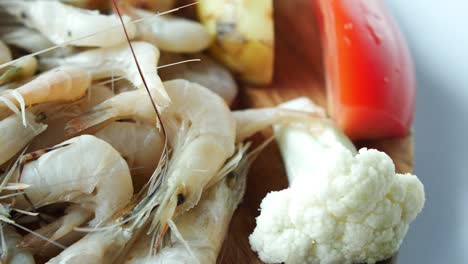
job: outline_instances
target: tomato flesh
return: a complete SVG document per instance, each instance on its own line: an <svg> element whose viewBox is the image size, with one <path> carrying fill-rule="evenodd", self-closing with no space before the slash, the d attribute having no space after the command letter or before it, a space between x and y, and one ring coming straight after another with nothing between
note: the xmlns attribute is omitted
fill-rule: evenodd
<svg viewBox="0 0 468 264"><path fill-rule="evenodd" d="M413 65L406 42L393 19L388 12L382 0L314 0L320 21L327 87L329 111L332 117L351 139L369 139L407 135L413 120L415 90L415 81Z"/></svg>

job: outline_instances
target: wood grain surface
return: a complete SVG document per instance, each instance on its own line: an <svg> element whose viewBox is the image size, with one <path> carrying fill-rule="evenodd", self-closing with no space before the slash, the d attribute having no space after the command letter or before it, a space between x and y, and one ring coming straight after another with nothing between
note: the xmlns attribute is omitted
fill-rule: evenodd
<svg viewBox="0 0 468 264"><path fill-rule="evenodd" d="M252 87L244 85L240 95L239 101L241 108L274 106L284 101L301 96L308 96L321 106L326 106L326 97L324 77L322 66L321 51L318 30L314 18L311 0L276 0L275 5L275 32L276 36L275 51L275 73L274 82L266 87ZM262 263L252 251L248 242L248 237L255 227L255 218L259 213L258 209L261 201L269 191L285 189L288 184L280 154L277 146L274 142L265 149L254 164L248 176L248 184L244 200L240 205L234 216L222 250L218 259L218 263ZM387 153L394 160L398 172L411 172L413 167L413 157L412 136L407 137L363 142L355 142L358 147L376 148ZM261 135L254 136L254 141L271 135L271 131L266 131ZM381 263L397 263L395 257Z"/></svg>

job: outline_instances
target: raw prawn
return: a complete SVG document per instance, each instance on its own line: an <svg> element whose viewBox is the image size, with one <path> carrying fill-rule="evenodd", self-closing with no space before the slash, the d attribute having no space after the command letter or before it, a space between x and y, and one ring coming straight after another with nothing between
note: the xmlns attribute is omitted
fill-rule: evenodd
<svg viewBox="0 0 468 264"><path fill-rule="evenodd" d="M171 236L171 243L155 255L152 255L151 243L152 237L144 233L139 237L134 245L130 250L125 259L125 264L151 263L215 263L228 229L231 218L237 206L241 201L244 194L246 182L246 176L250 165L253 160L255 155L242 155L242 158L236 168L220 181L205 191L204 191L199 203L192 209L176 218L174 223L171 227L173 232Z"/></svg>
<svg viewBox="0 0 468 264"><path fill-rule="evenodd" d="M116 219L117 223L101 229L85 229L91 231L84 238L69 247L56 257L50 260L49 263L81 263L84 261L87 263L123 263L126 258L128 250L130 250L135 241L141 238L141 234L148 229L150 217L154 214L155 209L157 205L152 203L151 198L147 196L142 199L146 202L136 204L129 213L124 213L120 219ZM238 190L239 197L233 197L231 206L235 207L234 200L240 197L243 187L242 174L237 178L236 173L240 173L239 168L247 168L244 164L240 165L244 156L248 146L239 146L235 155L229 159L217 173L215 178L219 179L215 184L222 181L227 175L228 179L227 182L232 191ZM213 237L221 235L219 232L224 232L224 226L228 223L224 223L212 233ZM219 247L214 243L212 250L218 251ZM155 230L159 230L163 227L159 224ZM229 214L230 206L227 211L222 215ZM230 172L237 168L237 172ZM129 219L129 221L122 221L122 219ZM236 181L232 178L236 175ZM211 250L207 249L209 255ZM139 210L143 208L147 210ZM219 237L215 239L223 239Z"/></svg>
<svg viewBox="0 0 468 264"><path fill-rule="evenodd" d="M134 62L133 56L129 48L127 43L115 47L95 49L82 52L72 56L64 58L50 58L42 60L42 63L48 67L55 67L59 65L69 65L86 69L90 72L94 80L116 77L126 77L136 88L144 88L144 84L136 66ZM144 42L132 42L132 45L139 62L140 67L155 101L159 106L164 107L168 105L170 100L157 73L157 66L159 58L159 51L154 45Z"/></svg>
<svg viewBox="0 0 468 264"><path fill-rule="evenodd" d="M238 87L231 73L226 68L209 57L203 54L183 55L171 53L162 53L160 64L165 65L175 63L179 61L196 58L202 60L198 62L183 64L179 64L174 66L161 68L158 73L164 81L176 79L185 79L189 81L197 83L211 90L223 98L229 106L232 104L238 92Z"/></svg>
<svg viewBox="0 0 468 264"><path fill-rule="evenodd" d="M55 102L72 101L84 96L91 83L91 79L88 72L75 67L61 67L42 74L32 81L27 83L16 89L7 91L0 94L0 98L7 99L0 103L0 118L10 115L12 110L10 105L6 103L8 101L13 103L16 107L20 106L23 112L24 108L36 104L50 102Z"/></svg>
<svg viewBox="0 0 468 264"><path fill-rule="evenodd" d="M4 163L9 160L23 148L35 137L47 129L47 125L35 121L36 116L30 112L26 110L24 114L25 119L28 126L24 127L22 118L19 114L11 115L4 119L0 121L0 165Z"/></svg>
<svg viewBox="0 0 468 264"><path fill-rule="evenodd" d="M162 181L162 186L148 189L148 196L134 209L138 212L129 214L134 218L151 218L153 224L150 228L150 232L155 231L158 238L162 237L167 229L167 225L175 215L183 213L197 204L203 191L213 179L217 177L227 159L234 153L235 131L235 123L231 113L222 98L200 85L183 80L176 80L163 83L173 103L160 113L172 146L172 156ZM130 239L127 230L122 227L117 227L110 230L106 230L88 235L82 240L70 247L57 257L51 263L73 260L77 261L84 256L82 252L87 252L87 259L95 259L96 264L108 258L110 253L107 248L111 245L120 251ZM71 128L77 131L98 124L97 120L119 119L119 115L128 117L134 113L135 108L114 102L113 107L97 107L85 116L79 117L71 122ZM100 241L104 244L97 250L96 245ZM121 93L121 100L124 101L126 93ZM132 110L128 113L122 112L123 108ZM147 109L141 108L139 110L155 111L148 107ZM100 119L103 115L107 119ZM145 224L137 224L141 227ZM158 209L153 212L154 207Z"/></svg>
<svg viewBox="0 0 468 264"><path fill-rule="evenodd" d="M142 23L137 23L137 38L151 43L155 45L161 50L170 52L189 53L199 52L209 47L211 42L211 38L205 27L198 22L166 14L159 16L154 16L153 13L140 9L138 9L128 6L124 9L135 19L139 19L148 18Z"/></svg>
<svg viewBox="0 0 468 264"><path fill-rule="evenodd" d="M108 47L117 45L126 42L126 38L120 25L119 18L115 15L103 15L96 11L91 11L67 5L58 1L30 1L4 0L0 2L0 7L27 26L38 30L56 45L67 44L82 47ZM132 39L136 30L134 24L130 23L131 19L126 16L122 17L126 25L126 29Z"/></svg>
<svg viewBox="0 0 468 264"><path fill-rule="evenodd" d="M132 170L132 177L135 190L140 190L147 181L157 166L157 161L159 161L164 148L164 137L156 127L141 123L127 122L114 122L98 131L95 136L111 144L122 156L127 162L127 163Z"/></svg>
<svg viewBox="0 0 468 264"><path fill-rule="evenodd" d="M173 154L167 177L167 189L161 191L165 196L161 208L168 206L169 211L175 210L176 205L180 214L196 205L206 184L214 177L227 159L233 155L235 142L235 122L229 109L223 99L206 88L194 83L183 80L172 80L164 83L173 102L170 107L162 113L163 122L166 126L169 135L177 135L173 140Z"/></svg>
<svg viewBox="0 0 468 264"><path fill-rule="evenodd" d="M68 202L80 205L77 210L82 208L94 213L94 218L88 223L92 226L101 225L129 203L133 193L132 182L128 166L120 154L104 141L89 135L83 135L66 141L61 144L49 149L25 155L22 160L35 160L27 162L21 170L21 165L18 181L31 187L24 191L29 199L24 199L21 195L14 199L15 205L19 208L28 209L31 202L35 208L61 202ZM64 221L65 225L58 228L53 237L57 238L65 235L75 227L84 223L88 219L84 216L81 221Z"/></svg>
<svg viewBox="0 0 468 264"><path fill-rule="evenodd" d="M6 46L4 42L0 41L0 65L11 61L12 59L12 55L9 48Z"/></svg>

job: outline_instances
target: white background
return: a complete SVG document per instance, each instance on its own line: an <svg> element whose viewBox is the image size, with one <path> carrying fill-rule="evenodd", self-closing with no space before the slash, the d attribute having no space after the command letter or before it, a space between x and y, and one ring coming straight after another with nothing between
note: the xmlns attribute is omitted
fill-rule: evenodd
<svg viewBox="0 0 468 264"><path fill-rule="evenodd" d="M399 264L413 263L436 264L468 263L468 139L468 68L468 0L386 0L408 40L415 62L418 81L415 128L415 171L425 185L427 202L423 212L411 227L400 251Z"/></svg>

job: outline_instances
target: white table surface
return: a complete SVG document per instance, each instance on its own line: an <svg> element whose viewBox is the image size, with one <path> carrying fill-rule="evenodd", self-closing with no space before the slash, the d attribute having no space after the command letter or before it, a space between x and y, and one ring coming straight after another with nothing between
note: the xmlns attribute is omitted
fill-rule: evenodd
<svg viewBox="0 0 468 264"><path fill-rule="evenodd" d="M401 249L399 259L400 264L412 263L437 264L468 263L468 139L468 68L468 0L386 0L407 38L415 61L418 83L415 128L415 172L425 185L427 202L422 213L411 227Z"/></svg>

